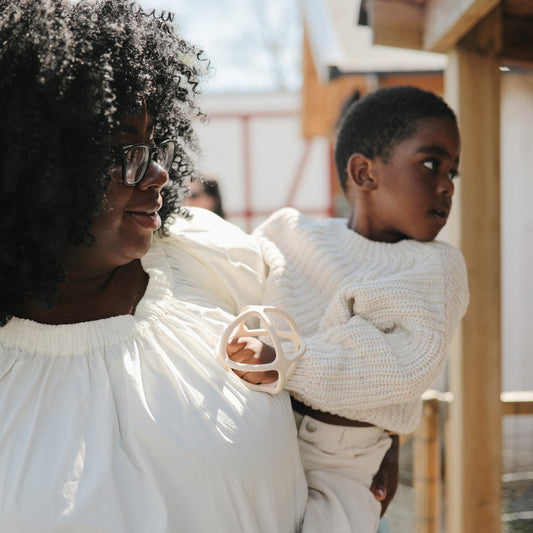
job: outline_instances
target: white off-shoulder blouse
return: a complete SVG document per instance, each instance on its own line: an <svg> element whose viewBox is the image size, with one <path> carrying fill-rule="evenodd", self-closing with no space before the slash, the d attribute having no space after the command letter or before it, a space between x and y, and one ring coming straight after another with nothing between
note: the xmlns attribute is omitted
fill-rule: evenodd
<svg viewBox="0 0 533 533"><path fill-rule="evenodd" d="M193 221L179 220L171 237L157 239L141 263L151 279L135 314L70 325L45 325L14 317L0 332L0 530L4 533L116 533L157 532L212 533L297 532L307 501L307 488L298 453L294 422L287 393L274 396L251 391L217 363L213 348L228 323L244 304L260 303L264 282L262 258L244 233L203 210L195 210Z"/></svg>

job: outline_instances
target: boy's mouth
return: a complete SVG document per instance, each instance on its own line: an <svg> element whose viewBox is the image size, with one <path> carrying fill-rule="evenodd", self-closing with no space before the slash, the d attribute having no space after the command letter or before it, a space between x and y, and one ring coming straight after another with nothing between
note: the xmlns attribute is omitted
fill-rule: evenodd
<svg viewBox="0 0 533 533"><path fill-rule="evenodd" d="M445 221L446 221L450 213L451 205L451 200L450 202L444 201L440 201L430 212L431 214Z"/></svg>
<svg viewBox="0 0 533 533"><path fill-rule="evenodd" d="M447 222L450 211L450 207L444 205L431 210L430 214L434 219L440 227L444 226Z"/></svg>
<svg viewBox="0 0 533 533"><path fill-rule="evenodd" d="M449 214L449 210L445 209L435 209L430 212L442 218L448 218Z"/></svg>

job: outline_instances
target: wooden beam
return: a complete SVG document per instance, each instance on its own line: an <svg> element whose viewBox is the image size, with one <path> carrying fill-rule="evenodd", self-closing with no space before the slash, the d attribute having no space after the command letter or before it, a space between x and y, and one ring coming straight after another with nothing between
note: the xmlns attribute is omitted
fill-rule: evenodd
<svg viewBox="0 0 533 533"><path fill-rule="evenodd" d="M524 16L504 14L503 34L502 39L503 44L502 53L502 64L508 65L533 66L533 16Z"/></svg>
<svg viewBox="0 0 533 533"><path fill-rule="evenodd" d="M445 53L458 43L460 39L493 10L503 0L428 0L425 16L425 30L423 40L423 49L431 51Z"/></svg>
<svg viewBox="0 0 533 533"><path fill-rule="evenodd" d="M420 50L423 46L423 25L424 21L423 12L423 8L420 4L398 2L383 0L373 0L368 6L368 15L370 20L370 24L373 29L373 40L374 44L399 47L404 48L410 48Z"/></svg>
<svg viewBox="0 0 533 533"><path fill-rule="evenodd" d="M500 400L501 376L500 185L500 93L499 48L501 29L501 13L497 8L449 54L449 65L445 75L445 97L458 113L462 139L461 165L460 232L461 246L467 263L470 291L470 304L462 324L461 354L452 354L450 361L450 388L454 398L449 411L446 454L447 474L447 515L446 530L456 533L469 533L476 531L487 533L501 533L501 500L502 404Z"/></svg>
<svg viewBox="0 0 533 533"><path fill-rule="evenodd" d="M504 8L504 14L509 14L522 17L533 16L533 3L529 0L504 0L503 4Z"/></svg>

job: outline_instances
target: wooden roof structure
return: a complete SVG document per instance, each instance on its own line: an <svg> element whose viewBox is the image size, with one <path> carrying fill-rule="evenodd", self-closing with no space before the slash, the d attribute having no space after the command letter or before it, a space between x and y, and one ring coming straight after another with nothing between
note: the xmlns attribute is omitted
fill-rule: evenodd
<svg viewBox="0 0 533 533"><path fill-rule="evenodd" d="M448 62L445 54L380 45L373 42L372 28L357 22L360 17L361 0L306 0L304 6L305 26L319 80L323 85L340 76L397 73L442 72Z"/></svg>
<svg viewBox="0 0 533 533"><path fill-rule="evenodd" d="M364 0L361 6L360 23L369 23L372 28L375 44L437 52L446 53L468 35L497 8L500 27L498 34L500 59L503 63L532 65L533 35L532 29L533 17L533 2L529 0Z"/></svg>
<svg viewBox="0 0 533 533"><path fill-rule="evenodd" d="M302 135L308 139L318 135L333 136L342 106L357 91L363 95L379 86L403 84L412 84L439 93L443 91L443 72L447 64L447 58L445 54L416 50L403 49L373 44L372 28L357 23L363 0L304 0L304 21L303 92ZM333 180L336 185L337 179L334 175Z"/></svg>
<svg viewBox="0 0 533 533"><path fill-rule="evenodd" d="M500 152L501 70L509 66L533 67L533 0L363 0L358 21L372 28L374 44L443 53L449 58L445 70L445 98L457 112L462 137L461 180L453 223L456 242L465 255L469 274L470 303L450 366L450 386L453 396L446 427L447 511L446 530L455 533L478 531L492 533L501 532L502 414L501 391Z"/></svg>

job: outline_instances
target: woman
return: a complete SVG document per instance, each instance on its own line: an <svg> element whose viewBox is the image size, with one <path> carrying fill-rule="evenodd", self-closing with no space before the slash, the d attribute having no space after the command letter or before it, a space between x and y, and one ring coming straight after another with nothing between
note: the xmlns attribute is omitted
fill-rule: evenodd
<svg viewBox="0 0 533 533"><path fill-rule="evenodd" d="M199 75L204 68L199 51L176 35L168 15L147 14L128 1L0 0L0 101L4 102L0 148L0 189L4 202L0 217L2 244L0 277L0 530L7 532L164 532L297 532L303 516L307 494L288 397L253 393L219 366L212 351L223 330L242 305L261 301L263 266L260 255L241 232L223 221L223 240L211 230L215 215L199 210L193 218L177 220L175 235L152 239L155 231L167 235L170 216L180 212L182 182L192 176L191 154L195 149L191 123L198 111L193 103Z"/></svg>

